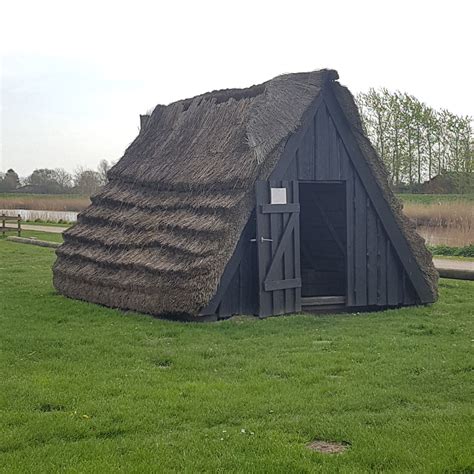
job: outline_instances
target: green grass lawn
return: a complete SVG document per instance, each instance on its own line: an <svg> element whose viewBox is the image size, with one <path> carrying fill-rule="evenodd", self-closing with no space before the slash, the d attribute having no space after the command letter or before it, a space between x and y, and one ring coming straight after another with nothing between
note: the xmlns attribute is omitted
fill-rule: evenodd
<svg viewBox="0 0 474 474"><path fill-rule="evenodd" d="M435 204L448 202L461 201L467 201L474 204L474 193L460 194L410 194L402 193L397 195L402 201L408 203L431 204Z"/></svg>
<svg viewBox="0 0 474 474"><path fill-rule="evenodd" d="M368 314L320 316L303 315L265 319L242 318L216 323L177 323L131 313L125 313L60 297L51 286L52 250L2 241L0 245L0 471L9 473L20 472L297 472L471 472L474 468L473 366L474 283L451 280L441 281L441 300L432 306ZM312 453L305 445L315 439L348 442L351 448L341 455Z"/></svg>
<svg viewBox="0 0 474 474"><path fill-rule="evenodd" d="M33 225L42 226L42 227L46 226L53 227L58 227L65 228L69 227L73 225L73 223L67 222L57 223L57 222L37 221L23 221L22 224Z"/></svg>
<svg viewBox="0 0 474 474"><path fill-rule="evenodd" d="M63 240L62 234L38 231L22 230L21 233L21 237L29 238L33 237L39 240L43 240L57 242L62 242ZM0 242L5 239L9 236L17 236L17 232L7 232L4 238L0 232Z"/></svg>

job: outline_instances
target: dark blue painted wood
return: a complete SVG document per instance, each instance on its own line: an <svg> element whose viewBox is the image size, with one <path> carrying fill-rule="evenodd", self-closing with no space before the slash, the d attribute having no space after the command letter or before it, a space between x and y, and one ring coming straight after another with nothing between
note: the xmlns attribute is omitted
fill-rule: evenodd
<svg viewBox="0 0 474 474"><path fill-rule="evenodd" d="M314 148L315 144L314 139L314 132L313 127L309 127L306 131L303 136L302 142L298 149L298 162L299 166L298 171L298 176L299 180L310 180L310 181L314 179Z"/></svg>
<svg viewBox="0 0 474 474"><path fill-rule="evenodd" d="M271 180L267 182L260 181L256 183L257 206L257 234L259 277L259 313L261 317L289 312L300 311L300 304L297 296L301 283L301 277L299 273L299 239L295 239L295 233L299 225L299 206L293 205L298 203L294 188L298 183L279 180ZM285 207L288 212L281 212L281 206L270 204L270 191L272 187L286 187L288 204L294 204ZM271 206L275 206L275 213L270 212ZM290 297L289 292L293 293Z"/></svg>
<svg viewBox="0 0 474 474"><path fill-rule="evenodd" d="M326 107L325 105L321 105L318 110L316 117L316 146L315 148L316 152L314 157L316 161L316 180L331 180L330 169L330 161L332 157L330 157L329 140L329 118Z"/></svg>
<svg viewBox="0 0 474 474"><path fill-rule="evenodd" d="M399 299L399 291L398 287L400 282L400 277L398 273L398 268L396 255L391 242L389 241L387 244L387 301L389 306L395 306L401 303Z"/></svg>
<svg viewBox="0 0 474 474"><path fill-rule="evenodd" d="M432 302L431 291L424 277L413 256L408 243L396 221L392 211L389 205L383 196L381 190L373 176L371 169L357 143L347 119L344 114L332 90L331 85L324 90L324 102L328 108L329 113L335 124L350 158L353 166L363 182L366 191L386 231L390 238L391 245L393 246L399 260L410 279L413 286L419 298L423 302Z"/></svg>
<svg viewBox="0 0 474 474"><path fill-rule="evenodd" d="M367 219L366 194L361 182L357 177L354 182L354 200L355 206L354 211L355 215L354 228L354 247L355 269L355 300L357 306L367 306Z"/></svg>
<svg viewBox="0 0 474 474"><path fill-rule="evenodd" d="M328 121L328 130L329 138L328 136L329 150L329 179L334 180L340 180L342 175L341 168L341 161L339 145L340 140L338 136L337 131L334 124L328 113L327 119Z"/></svg>
<svg viewBox="0 0 474 474"><path fill-rule="evenodd" d="M293 202L297 202L298 187L289 183L297 179L301 181L332 182L343 180L346 187L346 220L347 306L394 306L420 302L427 297L412 257L407 256L393 223L383 222L389 209L377 193L375 181L361 155L338 105L331 91L313 102L305 114L300 128L289 137L282 156L271 175L270 179L291 190ZM241 238L220 282L217 293L202 314L219 313L220 317L243 312L257 313L262 282L257 279L259 264L256 257L258 243L242 243L257 235L255 227L252 235ZM291 312L300 306L301 290L283 289L281 293L264 296L266 313ZM291 252L283 254L280 270L281 278L291 280L300 273L299 260L299 225L291 236ZM269 214L262 224L264 233L281 233L291 216L290 212L281 212L278 216ZM269 257L276 247L271 243L268 247ZM400 254L405 257L404 263L400 259ZM269 202L269 196L265 195L265 202ZM418 285L416 292L412 280Z"/></svg>
<svg viewBox="0 0 474 474"><path fill-rule="evenodd" d="M355 204L354 176L352 172L348 172L348 178L346 182L346 204L347 226L346 232L347 236L347 256L346 260L347 282L347 306L356 306L355 285L356 274L355 263L355 231L354 227L355 221L355 212L354 208Z"/></svg>
<svg viewBox="0 0 474 474"><path fill-rule="evenodd" d="M369 306L377 305L377 247L378 249L377 240L377 225L375 212L368 198L366 198L367 212L367 302Z"/></svg>
<svg viewBox="0 0 474 474"><path fill-rule="evenodd" d="M384 231L382 223L377 219L376 224L377 222L377 306L387 306L387 263L387 252L386 248L387 244L387 238Z"/></svg>

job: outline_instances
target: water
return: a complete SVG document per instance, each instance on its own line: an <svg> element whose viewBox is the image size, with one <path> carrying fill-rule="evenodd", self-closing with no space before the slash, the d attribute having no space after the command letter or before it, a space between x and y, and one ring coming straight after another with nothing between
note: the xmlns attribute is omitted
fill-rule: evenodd
<svg viewBox="0 0 474 474"><path fill-rule="evenodd" d="M445 245L455 247L462 247L474 244L474 232L469 229L450 228L444 227L418 226L417 231L425 240L428 245Z"/></svg>
<svg viewBox="0 0 474 474"><path fill-rule="evenodd" d="M77 221L77 212L52 211L38 210L9 209L8 209L0 209L0 214L4 214L8 216L17 216L19 213L23 221L34 221L38 219L44 221L56 222L60 221L75 222Z"/></svg>

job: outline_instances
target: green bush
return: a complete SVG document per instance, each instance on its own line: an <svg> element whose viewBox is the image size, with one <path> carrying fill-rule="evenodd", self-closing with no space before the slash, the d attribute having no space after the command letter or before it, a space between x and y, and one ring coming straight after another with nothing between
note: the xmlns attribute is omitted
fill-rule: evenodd
<svg viewBox="0 0 474 474"><path fill-rule="evenodd" d="M444 245L439 245L435 246L428 246L429 249L433 255L451 256L464 257L474 257L474 245L470 245L462 247L451 247Z"/></svg>

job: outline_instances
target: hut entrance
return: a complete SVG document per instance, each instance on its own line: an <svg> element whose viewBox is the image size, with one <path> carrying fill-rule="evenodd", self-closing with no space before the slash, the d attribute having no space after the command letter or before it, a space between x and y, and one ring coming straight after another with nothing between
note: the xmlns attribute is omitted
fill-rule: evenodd
<svg viewBox="0 0 474 474"><path fill-rule="evenodd" d="M300 183L300 244L302 285L301 292L303 305L341 304L345 302L346 286L346 200L344 183Z"/></svg>

